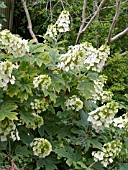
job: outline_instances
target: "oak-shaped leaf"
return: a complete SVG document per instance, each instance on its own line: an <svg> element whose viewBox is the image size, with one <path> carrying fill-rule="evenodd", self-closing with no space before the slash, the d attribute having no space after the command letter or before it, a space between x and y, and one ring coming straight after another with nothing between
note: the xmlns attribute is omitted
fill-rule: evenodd
<svg viewBox="0 0 128 170"><path fill-rule="evenodd" d="M16 116L18 113L14 111L16 110L18 106L14 103L10 102L5 102L7 103L3 103L0 108L0 121L5 120L3 119L7 118L11 120L18 120L17 116Z"/></svg>

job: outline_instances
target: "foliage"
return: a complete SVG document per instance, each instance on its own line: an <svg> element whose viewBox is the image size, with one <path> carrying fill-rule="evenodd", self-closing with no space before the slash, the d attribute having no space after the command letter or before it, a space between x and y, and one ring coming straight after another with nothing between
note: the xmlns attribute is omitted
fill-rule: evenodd
<svg viewBox="0 0 128 170"><path fill-rule="evenodd" d="M54 24L58 16L63 9L65 9L69 11L71 20L71 24L70 26L71 30L69 33L61 35L61 40L66 40L65 46L73 45L75 44L76 38L81 24L82 16L82 12L83 0L82 1L78 0L60 0L62 1L56 0L41 0L39 1L27 0L27 6L29 10L33 26L34 33L38 36L39 41L41 42L43 41L41 37L45 32L49 24ZM81 38L81 42L83 42L87 41L92 43L94 47L95 47L99 48L103 43L104 45L106 38L107 40L109 30L114 16L115 14L116 5L115 1L108 0L104 5L98 16L86 31ZM15 11L15 32L26 38L30 38L27 28L27 23L21 3L17 0L16 2L15 9L19 9ZM113 31L113 36L125 29L127 25L128 16L127 5L127 1L123 0L121 2L121 6L120 15ZM127 49L127 35L122 37L115 42L111 45L111 53L126 51ZM89 0L91 1L87 1L87 7L85 13L86 23L88 23L91 17L97 8L97 7L101 1L102 0L96 0L98 1ZM21 19L19 20L16 19L20 17Z"/></svg>
<svg viewBox="0 0 128 170"><path fill-rule="evenodd" d="M127 74L128 62L128 55L124 56L119 56L121 55L117 53L110 58L108 62L109 64L108 66L104 68L103 73L107 75L108 78L106 86L114 95L113 94L113 99L117 100L118 102L122 104L122 108L120 114L120 115L125 112L123 111L128 109L128 78Z"/></svg>
<svg viewBox="0 0 128 170"><path fill-rule="evenodd" d="M128 141L127 128L127 116L126 112L120 119L119 123L115 123L119 120L114 117L120 106L116 101L113 101L111 93L103 88L106 81L106 77L99 74L109 54L109 47L104 45L97 49L93 47L91 43L86 42L69 48L66 53L64 46L60 47L54 37L47 37L45 43L40 43L36 44L34 40L28 41L22 40L19 36L11 34L8 30L4 30L0 32L0 46L1 50L0 61L0 67L1 71L0 76L0 132L1 136L0 141L0 163L1 169L8 166L16 166L19 168L37 170L44 169L48 170L63 169L65 170L70 169L82 170L80 169L92 170L119 169L128 167L127 161L128 161L127 153L128 149L127 145ZM58 32L56 36L60 37L62 33ZM63 22L61 26L64 28L66 22ZM112 150L113 144L115 148L114 153ZM108 155L107 147L111 151ZM12 48L11 43L14 43L14 48Z"/></svg>
<svg viewBox="0 0 128 170"><path fill-rule="evenodd" d="M59 37L59 40L62 40L63 46L74 45L81 23L82 17L82 11L83 1L73 0L65 0L60 1L56 0L43 0L37 1L27 0L27 2L33 24L33 28L36 35L42 35L37 38L42 42L42 36L50 23L54 24L59 14L63 8L70 11L71 24L70 26L71 30L68 34L64 34ZM108 79L107 84L107 88L114 93L112 98L123 104L119 114L123 114L127 108L127 68L127 55L125 58L119 57L119 53L121 53L128 50L127 44L128 38L127 33L125 36L121 37L110 45L111 49L110 64L105 68L103 73L107 75ZM116 5L115 1L108 0L104 5L99 14L90 26L82 36L80 42L88 41L92 43L94 47L99 48L104 43L108 36L108 34L114 15L115 15ZM120 7L120 14L113 31L112 35L114 36L123 30L127 27L128 14L127 5L127 1L122 0ZM17 16L21 18L20 23L16 20L17 25L15 31L24 37L28 35L25 26L28 24L25 17L21 5L18 0L15 8L20 10L15 10L15 16L17 19ZM99 0L95 1L89 0L91 1L87 1L87 5L85 13L86 24L90 21L90 19L97 7L101 1Z"/></svg>

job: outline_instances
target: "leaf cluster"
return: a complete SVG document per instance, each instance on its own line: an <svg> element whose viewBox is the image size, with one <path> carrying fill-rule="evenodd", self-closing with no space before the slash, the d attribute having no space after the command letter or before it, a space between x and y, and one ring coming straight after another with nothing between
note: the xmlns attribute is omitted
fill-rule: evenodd
<svg viewBox="0 0 128 170"><path fill-rule="evenodd" d="M121 55L117 53L111 58L110 59L108 63L110 64L105 68L104 67L103 73L107 75L108 78L106 86L109 90L113 92L113 98L119 102L122 106L120 114L120 115L125 112L123 111L128 109L128 78L127 74L128 66L128 55L124 56L119 56Z"/></svg>

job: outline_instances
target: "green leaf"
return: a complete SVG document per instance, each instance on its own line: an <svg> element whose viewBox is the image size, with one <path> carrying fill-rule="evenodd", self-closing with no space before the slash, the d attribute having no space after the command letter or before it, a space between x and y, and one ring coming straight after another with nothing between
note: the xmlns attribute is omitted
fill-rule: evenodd
<svg viewBox="0 0 128 170"><path fill-rule="evenodd" d="M50 100L54 102L55 104L56 100L56 95L52 92L49 93Z"/></svg>
<svg viewBox="0 0 128 170"><path fill-rule="evenodd" d="M21 101L22 102L25 100L27 100L30 94L31 96L33 95L32 91L33 85L32 79L29 74L26 74L25 71L20 71L18 75L17 73L17 77L18 81L15 82L17 83L13 85L9 85L8 90L6 93L11 97L16 96L17 96L17 99L18 97Z"/></svg>
<svg viewBox="0 0 128 170"><path fill-rule="evenodd" d="M27 124L31 123L32 121L33 123L34 118L33 114L29 111L26 112L25 110L22 110L20 114L20 116L21 120Z"/></svg>
<svg viewBox="0 0 128 170"><path fill-rule="evenodd" d="M0 142L0 152L2 150L6 150L8 143L7 141L3 142Z"/></svg>
<svg viewBox="0 0 128 170"><path fill-rule="evenodd" d="M52 49L54 48L50 48L46 50L48 51L50 56L54 62L54 65L60 56L59 52L56 48Z"/></svg>
<svg viewBox="0 0 128 170"><path fill-rule="evenodd" d="M30 48L30 52L34 54L34 53L43 52L44 52L44 51L47 47L47 45L42 43L35 44L35 41L34 40L30 40L29 43Z"/></svg>
<svg viewBox="0 0 128 170"><path fill-rule="evenodd" d="M26 82L26 84L23 84L21 88L22 91L26 91L28 94L32 94L32 85L31 80L30 82Z"/></svg>
<svg viewBox="0 0 128 170"><path fill-rule="evenodd" d="M29 156L30 153L30 149L29 151L28 146L25 146L17 145L15 149L15 154L26 156Z"/></svg>
<svg viewBox="0 0 128 170"><path fill-rule="evenodd" d="M125 137L124 135L124 141L127 146L128 146L128 137Z"/></svg>
<svg viewBox="0 0 128 170"><path fill-rule="evenodd" d="M64 94L63 94L59 96L57 96L56 100L56 104L55 102L54 107L59 107L60 106L64 111L66 107L65 105L66 99L64 98Z"/></svg>
<svg viewBox="0 0 128 170"><path fill-rule="evenodd" d="M2 163L6 155L7 154L1 153L0 154L0 163Z"/></svg>
<svg viewBox="0 0 128 170"><path fill-rule="evenodd" d="M119 164L119 169L117 170L128 170L128 163L119 163L118 166Z"/></svg>
<svg viewBox="0 0 128 170"><path fill-rule="evenodd" d="M97 80L98 76L98 74L94 72L89 72L87 75L87 76L89 79L90 80Z"/></svg>
<svg viewBox="0 0 128 170"><path fill-rule="evenodd" d="M65 87L65 81L61 75L59 74L54 74L51 76L52 82L52 84L56 91L59 93L60 91L63 87L64 85Z"/></svg>
<svg viewBox="0 0 128 170"><path fill-rule="evenodd" d="M18 98L20 98L20 101L23 102L23 101L28 99L29 96L27 92L25 91L22 92L18 94Z"/></svg>
<svg viewBox="0 0 128 170"><path fill-rule="evenodd" d="M93 90L94 92L94 83L91 81L86 77L83 78L83 79L78 82L78 84L77 89L81 92L83 96L87 99L90 97L91 97L92 93Z"/></svg>
<svg viewBox="0 0 128 170"><path fill-rule="evenodd" d="M99 139L88 139L89 141L93 146L93 148L97 148L101 150L102 150L102 144L97 140Z"/></svg>
<svg viewBox="0 0 128 170"><path fill-rule="evenodd" d="M31 130L26 128L27 127L21 126L18 127L19 135L22 142L23 140L23 143L28 144L30 144L34 138L34 136Z"/></svg>
<svg viewBox="0 0 128 170"><path fill-rule="evenodd" d="M82 125L86 126L89 125L89 122L87 121L88 115L84 110L80 110L80 116Z"/></svg>
<svg viewBox="0 0 128 170"><path fill-rule="evenodd" d="M103 165L99 162L95 162L97 163L93 163L95 164L92 166L93 167L89 169L91 170L104 170L104 169Z"/></svg>
<svg viewBox="0 0 128 170"><path fill-rule="evenodd" d="M84 104L86 108L86 112L90 112L98 107L97 106L97 105L90 100L86 100L85 99Z"/></svg>
<svg viewBox="0 0 128 170"><path fill-rule="evenodd" d="M69 147L70 146L65 146L65 148L60 148L54 149L54 152L58 154L59 157L72 158L73 154L73 148Z"/></svg>
<svg viewBox="0 0 128 170"><path fill-rule="evenodd" d="M57 115L60 119L64 120L68 118L69 118L69 114L70 116L69 111L65 111L63 112L59 111L58 110Z"/></svg>
<svg viewBox="0 0 128 170"><path fill-rule="evenodd" d="M4 97L3 92L0 88L0 99L2 99Z"/></svg>
<svg viewBox="0 0 128 170"><path fill-rule="evenodd" d="M73 133L83 137L85 137L85 131L80 129L79 130L77 126L77 128L75 127L70 130L73 132Z"/></svg>
<svg viewBox="0 0 128 170"><path fill-rule="evenodd" d="M61 139L65 139L65 137L67 137L71 136L71 131L70 127L62 126L60 127L62 128L60 128L57 136L59 140ZM66 130L65 131L65 129L66 129Z"/></svg>
<svg viewBox="0 0 128 170"><path fill-rule="evenodd" d="M43 92L45 97L49 95L49 93L47 89L42 89Z"/></svg>
<svg viewBox="0 0 128 170"><path fill-rule="evenodd" d="M69 146L66 146L63 148L56 149L54 150L55 152L60 158L63 157L67 159L66 162L68 165L69 166L73 165L71 164L76 164L78 162L82 159L81 152L78 150L77 150L74 152L73 148Z"/></svg>
<svg viewBox="0 0 128 170"><path fill-rule="evenodd" d="M49 95L51 102L52 100L55 104L56 100L56 96L57 97L55 93L54 92L50 92L46 89L42 89L43 92L45 97Z"/></svg>
<svg viewBox="0 0 128 170"><path fill-rule="evenodd" d="M48 111L49 111L54 114L56 113L54 107L51 105L48 106Z"/></svg>
<svg viewBox="0 0 128 170"><path fill-rule="evenodd" d="M51 60L47 52L43 52L45 53L37 53L31 56L30 60L30 64L33 65L35 62L40 68L42 65L43 64L47 66L51 61Z"/></svg>
<svg viewBox="0 0 128 170"><path fill-rule="evenodd" d="M43 137L44 136L44 132L45 130L44 126L40 126L42 127L38 128L38 131L41 137Z"/></svg>
<svg viewBox="0 0 128 170"><path fill-rule="evenodd" d="M17 109L15 108L19 107L14 103L10 102L5 102L7 103L3 103L0 108L0 121L5 119L6 117L11 120L18 120L17 116L15 116L19 113L13 111Z"/></svg>
<svg viewBox="0 0 128 170"><path fill-rule="evenodd" d="M82 161L78 161L77 164L78 165L82 168L85 168L86 170L90 170L92 169L88 168L87 167Z"/></svg>
<svg viewBox="0 0 128 170"><path fill-rule="evenodd" d="M45 166L46 170L54 170L58 169L56 165L54 164L58 162L53 159L49 157L46 158L42 158L38 160L37 164L37 168L41 168Z"/></svg>
<svg viewBox="0 0 128 170"><path fill-rule="evenodd" d="M17 84L13 84L15 85L9 85L8 87L8 91L7 89L6 94L10 96L11 97L16 96L19 92L19 88Z"/></svg>
<svg viewBox="0 0 128 170"><path fill-rule="evenodd" d="M46 45L39 43L41 44L37 44L30 46L31 53L34 53L32 54L36 53L40 53L44 52L44 50L46 47Z"/></svg>
<svg viewBox="0 0 128 170"><path fill-rule="evenodd" d="M3 101L4 95L3 96L3 92L0 88L0 103L4 102Z"/></svg>

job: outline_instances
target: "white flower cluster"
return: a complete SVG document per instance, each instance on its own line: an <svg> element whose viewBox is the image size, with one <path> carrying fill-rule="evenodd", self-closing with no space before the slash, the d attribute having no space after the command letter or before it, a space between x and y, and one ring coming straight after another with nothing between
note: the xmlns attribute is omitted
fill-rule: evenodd
<svg viewBox="0 0 128 170"><path fill-rule="evenodd" d="M31 144L30 142L30 145L33 149L34 155L35 155L41 158L44 158L50 154L52 150L52 146L50 142L46 139L42 138L35 138Z"/></svg>
<svg viewBox="0 0 128 170"><path fill-rule="evenodd" d="M3 141L7 141L7 137L11 138L12 139L14 140L12 141L19 140L20 140L19 134L17 128L16 130L16 126L13 121L6 119L4 120L2 120L0 124L0 140Z"/></svg>
<svg viewBox="0 0 128 170"><path fill-rule="evenodd" d="M103 89L105 82L106 84L107 77L103 75L100 75L99 78L100 79L94 80L94 85L95 93L92 94L91 99L95 104L96 102L97 101L101 101L102 105L104 102L110 101L112 98L112 93L109 91L104 91Z"/></svg>
<svg viewBox="0 0 128 170"><path fill-rule="evenodd" d="M90 44L88 43L84 43L82 44L77 45L73 46L70 46L68 52L64 54L61 55L59 59L59 62L57 66L58 68L63 70L67 72L71 69L71 70L75 69L79 69L78 70L82 67L83 67L84 59L86 58L85 54L87 45L89 48Z"/></svg>
<svg viewBox="0 0 128 170"><path fill-rule="evenodd" d="M30 52L29 51L28 41L19 37L20 36L14 35L8 30L2 30L0 33L0 43L1 47L0 48L5 50L8 54L10 54L14 55L15 58L24 56L26 52Z"/></svg>
<svg viewBox="0 0 128 170"><path fill-rule="evenodd" d="M85 43L80 44L70 47L67 53L61 55L59 59L59 62L57 66L58 68L63 70L67 72L74 69L78 70L84 66L85 64L87 65L86 68L87 70L91 69L95 71L100 72L102 68L104 65L105 61L106 61L109 54L109 47L105 46L101 46L98 50L95 48L89 43L85 42Z"/></svg>
<svg viewBox="0 0 128 170"><path fill-rule="evenodd" d="M2 87L4 91L5 89L6 91L8 83L10 82L12 84L16 83L15 82L15 78L12 74L13 69L18 69L18 65L15 65L8 61L4 61L0 62L0 87Z"/></svg>
<svg viewBox="0 0 128 170"><path fill-rule="evenodd" d="M128 131L128 113L124 114L121 116L113 119L113 126L115 127L119 127L117 128L123 129L127 131Z"/></svg>
<svg viewBox="0 0 128 170"><path fill-rule="evenodd" d="M29 122L30 123L26 122L23 122L23 125L25 123L27 128L32 128L34 131L37 127L40 128L44 123L43 118L37 114L36 113L32 113L32 114L34 117L33 121Z"/></svg>
<svg viewBox="0 0 128 170"><path fill-rule="evenodd" d="M81 98L79 98L75 95L74 95L68 99L65 104L68 110L74 110L78 111L83 108L83 102L79 99Z"/></svg>
<svg viewBox="0 0 128 170"><path fill-rule="evenodd" d="M51 38L54 40L56 40L56 39L58 32L60 33L64 33L70 30L69 26L70 24L69 12L65 10L63 10L58 18L58 19L54 25L52 24L48 26L47 31L44 36L44 39Z"/></svg>
<svg viewBox="0 0 128 170"><path fill-rule="evenodd" d="M110 101L112 102L108 103L107 104L97 108L97 109L89 113L88 112L89 116L87 120L91 122L92 123L92 127L94 128L97 133L101 130L103 130L105 126L106 127L110 127L109 126L112 122L115 115L118 111L118 103L114 102L116 101Z"/></svg>
<svg viewBox="0 0 128 170"><path fill-rule="evenodd" d="M49 38L53 38L51 39L56 40L57 32L57 28L54 26L56 25L50 24L47 29L47 31L44 36L44 39L47 39L47 37ZM44 40L44 42L45 42L45 41Z"/></svg>
<svg viewBox="0 0 128 170"><path fill-rule="evenodd" d="M35 88L37 88L40 84L41 86L42 91L44 89L49 89L47 88L51 85L52 81L51 83L51 78L47 75L40 75L36 77L35 77L33 81L34 87Z"/></svg>
<svg viewBox="0 0 128 170"><path fill-rule="evenodd" d="M62 33L65 32L69 31L71 29L69 27L70 23L69 12L65 10L63 10L59 16L57 21L56 21L55 25L57 28L58 32Z"/></svg>
<svg viewBox="0 0 128 170"><path fill-rule="evenodd" d="M113 159L117 157L115 156L118 156L121 151L122 145L122 143L118 140L114 140L114 141L104 144L102 148L102 151L93 151L92 154L94 156L94 160L95 162L100 161L101 161L101 164L105 167L106 167L113 162Z"/></svg>
<svg viewBox="0 0 128 170"><path fill-rule="evenodd" d="M92 50L90 47L90 51L87 53L88 57L86 58L84 63L88 64L87 69L88 71L90 68L95 71L100 72L104 65L107 59L109 54L110 54L110 48L108 46L104 45L102 45L99 49L95 50L97 49ZM91 54L88 54L89 53Z"/></svg>
<svg viewBox="0 0 128 170"><path fill-rule="evenodd" d="M42 100L36 99L34 99L34 102L31 102L30 105L33 110L36 110L37 113L41 113L41 112L46 110L48 108L48 104L45 99L40 99Z"/></svg>

